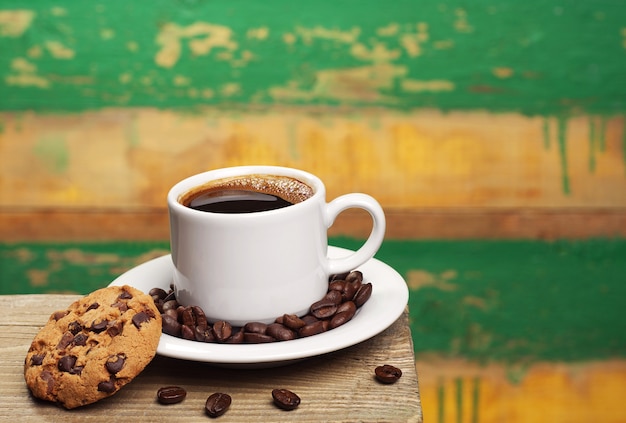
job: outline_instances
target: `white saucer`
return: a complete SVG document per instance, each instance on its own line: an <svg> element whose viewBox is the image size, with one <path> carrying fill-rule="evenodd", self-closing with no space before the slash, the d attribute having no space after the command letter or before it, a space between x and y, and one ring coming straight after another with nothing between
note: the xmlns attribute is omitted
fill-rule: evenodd
<svg viewBox="0 0 626 423"><path fill-rule="evenodd" d="M228 344L206 343L186 340L163 334L157 348L157 354L169 357L237 367L262 367L286 364L290 362L339 350L366 340L378 334L394 323L403 312L408 302L408 287L399 273L384 263L376 259L372 259L358 269L363 272L365 281L373 284L372 296L359 310L351 321L337 328L314 336L288 341L260 344ZM172 280L173 266L170 254L149 261L129 270L113 281L111 285L130 285L146 293L156 287L168 290ZM329 257L339 257L350 254L350 250L330 246L328 252Z"/></svg>

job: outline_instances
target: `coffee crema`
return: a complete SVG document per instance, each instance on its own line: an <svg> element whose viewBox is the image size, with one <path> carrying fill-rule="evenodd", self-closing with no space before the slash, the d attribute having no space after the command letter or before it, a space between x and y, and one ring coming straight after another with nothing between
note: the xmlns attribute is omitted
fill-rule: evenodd
<svg viewBox="0 0 626 423"><path fill-rule="evenodd" d="M289 206L306 200L314 195L314 190L307 184L292 177L273 175L244 175L220 179L209 182L191 189L179 198L179 203L185 206L196 210L215 213L252 213L273 210Z"/></svg>

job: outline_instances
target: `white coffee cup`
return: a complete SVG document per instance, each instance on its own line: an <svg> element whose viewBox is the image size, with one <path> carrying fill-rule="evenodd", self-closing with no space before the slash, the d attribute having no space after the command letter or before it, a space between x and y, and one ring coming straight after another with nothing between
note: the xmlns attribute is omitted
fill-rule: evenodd
<svg viewBox="0 0 626 423"><path fill-rule="evenodd" d="M379 203L369 195L358 193L345 194L326 204L324 184L318 177L298 169L270 166L244 166L213 170L186 178L171 188L167 197L170 220L171 251L174 268L173 283L178 302L185 306L196 305L201 307L211 322L223 320L235 326L258 321L268 323L285 314L305 315L311 304L322 298L328 290L328 276L353 270L374 256L383 241L385 229L385 215ZM298 203L274 210L244 213L225 213L201 211L180 203L193 196L189 192L204 190L219 181L257 178L264 179L265 175L281 178L292 178L305 184L312 192L312 196ZM350 208L364 209L371 215L373 223L372 231L362 247L347 257L327 258L327 231L341 212Z"/></svg>

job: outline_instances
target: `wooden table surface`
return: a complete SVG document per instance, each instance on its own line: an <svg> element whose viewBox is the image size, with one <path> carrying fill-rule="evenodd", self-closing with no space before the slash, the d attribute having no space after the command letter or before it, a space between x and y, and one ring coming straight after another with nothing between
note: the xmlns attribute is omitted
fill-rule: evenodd
<svg viewBox="0 0 626 423"><path fill-rule="evenodd" d="M282 421L320 422L324 421L367 422L403 421L410 422L422 422L423 418L407 311L384 332L360 344L332 353L280 367L260 369L240 369L218 367L208 364L157 356L142 373L115 395L91 405L68 411L49 403L36 400L30 395L23 377L23 362L32 339L53 312L66 307L80 296L72 295L12 295L0 297L0 308L3 312L0 329L0 421L60 421L64 422L113 421L207 421L208 417L204 412L204 404L208 396L215 392L225 392L232 396L232 406L218 421L225 422L261 421L265 422ZM301 397L302 402L295 411L282 411L272 404L271 391L275 388L291 389ZM156 402L156 393L159 387L178 384L187 390L187 397L182 403L164 406ZM375 367L384 364L390 364L400 368L404 373L397 383L390 385L379 384L373 376Z"/></svg>

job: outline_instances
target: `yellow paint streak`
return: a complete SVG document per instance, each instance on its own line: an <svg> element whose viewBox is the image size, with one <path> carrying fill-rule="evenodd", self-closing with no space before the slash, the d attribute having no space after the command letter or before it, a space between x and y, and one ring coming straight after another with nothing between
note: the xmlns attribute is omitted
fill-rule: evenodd
<svg viewBox="0 0 626 423"><path fill-rule="evenodd" d="M388 89L392 87L396 78L406 75L407 67L382 63L356 68L317 71L315 79L317 83L309 90L301 89L297 83L291 82L284 86L273 87L268 91L275 100L292 100L296 99L307 100L321 98L345 101L393 101L380 93L380 89Z"/></svg>
<svg viewBox="0 0 626 423"><path fill-rule="evenodd" d="M46 41L44 44L45 47L52 56L57 59L70 59L74 58L75 54L74 50L71 49L60 42L56 41Z"/></svg>
<svg viewBox="0 0 626 423"><path fill-rule="evenodd" d="M352 45L350 52L354 58L362 60L376 62L388 62L397 59L401 53L399 49L389 49L382 43L375 43L373 47L369 49L364 45L360 43L356 43Z"/></svg>
<svg viewBox="0 0 626 423"><path fill-rule="evenodd" d="M176 75L173 80L173 84L178 87L190 85L191 81L188 77L181 75Z"/></svg>
<svg viewBox="0 0 626 423"><path fill-rule="evenodd" d="M399 31L400 27L398 23L391 23L386 26L378 28L377 28L376 32L378 36L385 37L390 37L396 35Z"/></svg>
<svg viewBox="0 0 626 423"><path fill-rule="evenodd" d="M233 32L229 27L221 25L212 24L205 22L197 22L187 26L180 26L174 23L166 23L160 30L156 38L156 42L160 47L155 57L155 63L159 66L166 68L171 68L178 62L181 56L183 40L187 40L187 44L192 53L197 56L209 55L213 49L222 48L230 51L237 50L238 44L232 38Z"/></svg>
<svg viewBox="0 0 626 423"><path fill-rule="evenodd" d="M401 86L404 92L437 92L452 91L456 88L452 81L444 80L431 80L425 81L410 79L405 79L401 81Z"/></svg>
<svg viewBox="0 0 626 423"><path fill-rule="evenodd" d="M452 40L439 40L434 42L433 43L433 47L436 49L441 50L450 49L454 47L454 41Z"/></svg>
<svg viewBox="0 0 626 423"><path fill-rule="evenodd" d="M473 32L473 27L469 23L467 19L467 12L463 9L459 8L455 10L456 21L455 19L454 26L455 30L462 33L468 33Z"/></svg>
<svg viewBox="0 0 626 423"><path fill-rule="evenodd" d="M67 10L64 8L60 7L56 6L58 7L52 7L50 10L52 15L58 17L66 16L67 14Z"/></svg>
<svg viewBox="0 0 626 423"><path fill-rule="evenodd" d="M354 43L360 35L361 30L357 27L353 27L352 29L344 31L336 29L321 27L323 26L318 26L311 28L298 26L295 30L296 34L300 36L305 44L311 44L316 39L322 39L331 40L343 43Z"/></svg>
<svg viewBox="0 0 626 423"><path fill-rule="evenodd" d="M221 94L226 97L231 97L240 93L241 92L241 88L240 84L236 83L227 83L222 86L220 90Z"/></svg>
<svg viewBox="0 0 626 423"><path fill-rule="evenodd" d="M35 12L30 10L0 10L0 37L8 37L15 38L21 36L25 31L29 29L35 16Z"/></svg>
<svg viewBox="0 0 626 423"><path fill-rule="evenodd" d="M425 416L430 416L430 420L446 423L469 422L489 423L564 422L589 422L620 423L624 422L623 397L626 388L626 360L566 364L562 363L537 363L526 369L518 383L512 382L506 373L520 370L496 364L481 365L465 361L421 356L416 363L420 381L420 395ZM456 399L460 396L462 400L460 404Z"/></svg>
<svg viewBox="0 0 626 423"><path fill-rule="evenodd" d="M457 285L449 281L457 278L457 272L453 270L448 270L438 274L433 273L423 270L410 270L407 275L407 284L411 290L418 290L427 287L432 287L444 291L453 291L457 289Z"/></svg>
<svg viewBox="0 0 626 423"><path fill-rule="evenodd" d="M514 75L514 71L512 68L506 67L500 67L492 69L492 73L497 77L503 79L509 78Z"/></svg>
<svg viewBox="0 0 626 423"><path fill-rule="evenodd" d="M41 46L36 45L30 48L29 48L27 52L27 56L34 59L39 58L41 57L43 53L43 48L42 50Z"/></svg>
<svg viewBox="0 0 626 423"><path fill-rule="evenodd" d="M105 40L109 40L114 38L115 36L115 32L113 29L105 28L100 30L100 35L101 39Z"/></svg>
<svg viewBox="0 0 626 423"><path fill-rule="evenodd" d="M247 38L249 39L266 40L269 36L270 31L268 27L264 26L262 27L256 28L252 28L247 31Z"/></svg>
<svg viewBox="0 0 626 423"><path fill-rule="evenodd" d="M8 85L26 87L35 87L45 89L49 87L51 81L38 75L37 74L37 67L33 64L25 59L21 58L14 58L11 63L11 70L15 73L5 76L5 81Z"/></svg>

